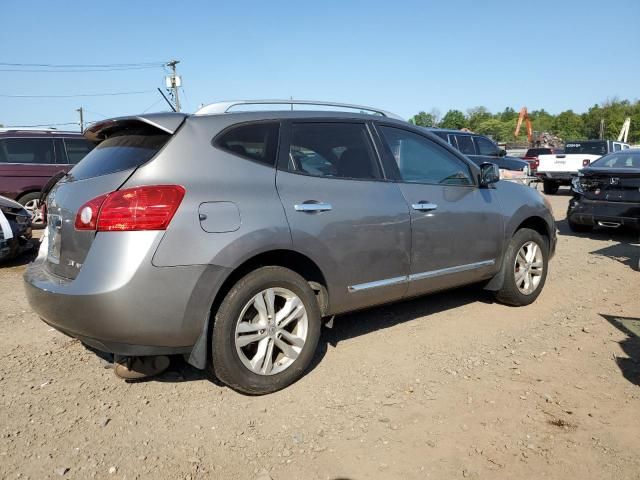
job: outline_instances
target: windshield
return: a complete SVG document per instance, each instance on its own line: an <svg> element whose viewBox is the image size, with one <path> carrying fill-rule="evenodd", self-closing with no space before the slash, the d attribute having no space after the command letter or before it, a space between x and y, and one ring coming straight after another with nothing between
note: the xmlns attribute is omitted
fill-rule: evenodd
<svg viewBox="0 0 640 480"><path fill-rule="evenodd" d="M605 156L591 163L591 167L620 169L626 169L630 168L635 169L640 169L640 152L626 152L624 153L616 153Z"/></svg>
<svg viewBox="0 0 640 480"><path fill-rule="evenodd" d="M584 141L582 142L570 142L565 145L565 154L582 154L605 155L607 152L607 141Z"/></svg>

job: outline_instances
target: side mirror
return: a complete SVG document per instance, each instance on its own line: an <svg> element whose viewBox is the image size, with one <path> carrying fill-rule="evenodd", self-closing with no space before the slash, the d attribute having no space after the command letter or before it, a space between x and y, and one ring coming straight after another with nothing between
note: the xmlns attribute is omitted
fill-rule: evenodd
<svg viewBox="0 0 640 480"><path fill-rule="evenodd" d="M500 178L499 167L493 163L487 162L480 165L480 186L486 186L498 182Z"/></svg>
<svg viewBox="0 0 640 480"><path fill-rule="evenodd" d="M498 155L500 156L498 157L503 157L507 155L507 153L505 149L500 149Z"/></svg>

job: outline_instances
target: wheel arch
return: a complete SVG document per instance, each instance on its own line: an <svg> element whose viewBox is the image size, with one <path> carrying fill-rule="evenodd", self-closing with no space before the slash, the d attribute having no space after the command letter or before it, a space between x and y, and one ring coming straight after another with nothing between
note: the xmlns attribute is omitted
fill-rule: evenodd
<svg viewBox="0 0 640 480"><path fill-rule="evenodd" d="M297 273L307 280L314 291L319 304L320 310L323 317L329 310L329 298L328 287L325 275L316 263L307 256L294 250L288 249L276 249L259 253L245 260L236 267L230 270L215 294L209 310L209 314L204 324L203 329L188 359L189 363L198 368L204 369L210 357L211 336L213 329L213 320L215 312L235 283L250 272L258 268L266 266L278 266L287 268Z"/></svg>
<svg viewBox="0 0 640 480"><path fill-rule="evenodd" d="M548 249L551 249L551 240L552 236L551 227L543 217L533 214L519 221L519 223L513 223L517 226L510 231L510 234L507 238L507 243L520 229L527 228L536 231L546 240ZM500 269L496 275L484 286L484 290L496 291L501 289L504 283L505 267L505 262L502 260Z"/></svg>

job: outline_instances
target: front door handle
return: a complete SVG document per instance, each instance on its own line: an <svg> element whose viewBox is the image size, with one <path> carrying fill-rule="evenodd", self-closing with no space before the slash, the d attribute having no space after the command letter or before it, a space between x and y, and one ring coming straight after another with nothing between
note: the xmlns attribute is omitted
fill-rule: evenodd
<svg viewBox="0 0 640 480"><path fill-rule="evenodd" d="M422 201L421 202L413 204L412 203L412 207L414 210L425 211L429 211L437 209L438 205L433 203Z"/></svg>
<svg viewBox="0 0 640 480"><path fill-rule="evenodd" d="M325 203L306 203L297 204L293 205L295 210L301 212L317 212L332 211L332 205Z"/></svg>

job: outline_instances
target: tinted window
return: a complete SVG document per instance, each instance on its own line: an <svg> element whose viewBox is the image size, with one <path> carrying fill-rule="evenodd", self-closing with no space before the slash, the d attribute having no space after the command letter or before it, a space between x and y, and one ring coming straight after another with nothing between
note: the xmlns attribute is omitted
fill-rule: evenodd
<svg viewBox="0 0 640 480"><path fill-rule="evenodd" d="M262 123L247 124L233 127L223 132L215 141L215 145L218 147L245 158L260 162L271 166L275 165L278 138L279 124L274 122Z"/></svg>
<svg viewBox="0 0 640 480"><path fill-rule="evenodd" d="M70 175L77 180L103 175L138 167L149 160L164 146L171 136L151 127L141 127L139 128L129 128L115 133L100 143L70 171Z"/></svg>
<svg viewBox="0 0 640 480"><path fill-rule="evenodd" d="M15 163L38 164L46 164L55 163L54 148L52 139L40 138L8 138L4 139L0 139L0 162Z"/></svg>
<svg viewBox="0 0 640 480"><path fill-rule="evenodd" d="M624 153L607 155L591 163L590 167L607 168L631 168L640 169L640 153L632 153L626 152Z"/></svg>
<svg viewBox="0 0 640 480"><path fill-rule="evenodd" d="M492 142L488 139L484 137L475 137L474 136L479 155L492 156L499 156L499 148Z"/></svg>
<svg viewBox="0 0 640 480"><path fill-rule="evenodd" d="M369 139L369 134L364 124L348 123L299 123L292 125L292 138L289 153L289 170L311 175L331 177L361 179L381 179L381 173Z"/></svg>
<svg viewBox="0 0 640 480"><path fill-rule="evenodd" d="M448 133L444 132L432 131L432 132L443 140L448 143L449 142L449 138Z"/></svg>
<svg viewBox="0 0 640 480"><path fill-rule="evenodd" d="M590 142L572 142L566 144L564 152L567 154L586 154L603 155L607 153L607 145L606 141L594 141Z"/></svg>
<svg viewBox="0 0 640 480"><path fill-rule="evenodd" d="M466 164L444 148L425 138L412 132L396 128L383 126L381 131L394 156L399 168L402 180L406 182L419 183L458 185L472 185L470 170Z"/></svg>
<svg viewBox="0 0 640 480"><path fill-rule="evenodd" d="M455 135L456 141L457 139L458 148L463 154L468 155L474 155L476 154L474 145L471 136L467 135Z"/></svg>
<svg viewBox="0 0 640 480"><path fill-rule="evenodd" d="M68 162L71 164L77 164L81 160L94 148L94 144L84 139L64 139L66 150Z"/></svg>

